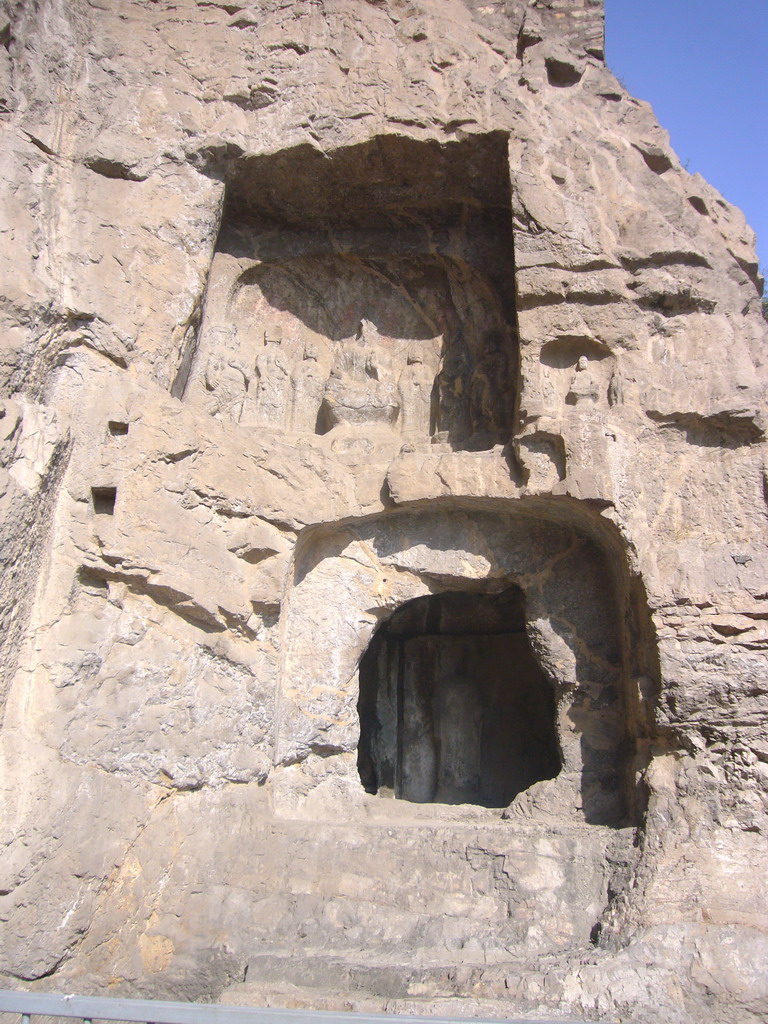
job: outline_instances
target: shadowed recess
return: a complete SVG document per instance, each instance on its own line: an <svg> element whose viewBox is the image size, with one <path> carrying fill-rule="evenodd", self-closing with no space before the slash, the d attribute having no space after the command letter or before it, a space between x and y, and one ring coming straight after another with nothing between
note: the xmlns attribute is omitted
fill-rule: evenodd
<svg viewBox="0 0 768 1024"><path fill-rule="evenodd" d="M515 586L497 594L450 593L414 599L401 607L381 626L361 662L359 711L361 727L358 761L361 780L368 792L387 794L414 802L469 803L501 808L533 783L556 776L562 767L555 728L555 693L535 659L525 633L523 593Z"/></svg>
<svg viewBox="0 0 768 1024"><path fill-rule="evenodd" d="M460 448L485 450L508 441L514 425L518 365L508 141L506 133L496 132L447 143L418 142L390 134L325 154L308 145L256 157L224 156L215 170L226 180L226 197L202 324L187 341L175 393L196 395L215 416L321 435L348 423L384 422L413 440L415 434ZM313 392L302 399L309 411L288 409L288 385ZM269 389L280 391L266 413ZM262 353L268 333L272 349Z"/></svg>

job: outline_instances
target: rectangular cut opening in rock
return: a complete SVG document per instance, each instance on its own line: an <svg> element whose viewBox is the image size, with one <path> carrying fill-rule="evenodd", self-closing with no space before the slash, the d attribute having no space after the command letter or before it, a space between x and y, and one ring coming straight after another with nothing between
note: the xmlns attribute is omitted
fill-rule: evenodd
<svg viewBox="0 0 768 1024"><path fill-rule="evenodd" d="M114 515L117 491L115 487L93 487L91 491L92 504L95 514L100 515Z"/></svg>
<svg viewBox="0 0 768 1024"><path fill-rule="evenodd" d="M444 144L386 136L324 155L309 145L235 162L222 171L227 180L226 203L185 396L215 417L252 430L266 430L288 436L329 435L332 445L372 432L418 444L444 443L456 448L484 450L507 441L514 425L517 367L511 205L506 134L499 132Z"/></svg>

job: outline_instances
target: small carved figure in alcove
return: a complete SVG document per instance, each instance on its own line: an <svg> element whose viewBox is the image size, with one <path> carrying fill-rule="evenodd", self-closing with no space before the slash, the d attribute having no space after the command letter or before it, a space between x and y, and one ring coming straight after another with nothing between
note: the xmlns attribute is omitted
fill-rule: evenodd
<svg viewBox="0 0 768 1024"><path fill-rule="evenodd" d="M264 333L264 347L256 358L254 384L249 393L244 421L248 424L258 424L278 429L285 426L288 420L290 409L291 376L289 363L282 349L282 330L278 327L269 327Z"/></svg>
<svg viewBox="0 0 768 1024"><path fill-rule="evenodd" d="M407 364L400 375L398 386L401 411L401 428L404 435L417 435L428 437L431 432L432 395L434 384L434 374L424 362L421 350L418 345L413 345L408 349Z"/></svg>
<svg viewBox="0 0 768 1024"><path fill-rule="evenodd" d="M248 381L245 369L234 360L229 360L219 355L212 355L207 361L203 375L203 382L207 396L205 406L210 415L218 419L223 419L238 423L242 415Z"/></svg>
<svg viewBox="0 0 768 1024"><path fill-rule="evenodd" d="M587 356L582 355L578 360L575 372L570 384L565 400L568 405L582 405L597 404L600 398L601 389L602 385L590 366L590 362Z"/></svg>
<svg viewBox="0 0 768 1024"><path fill-rule="evenodd" d="M292 376L292 411L291 424L294 431L301 434L315 433L317 425L318 415L323 398L326 382L326 376L319 364L318 351L314 344L308 343L304 349L303 359L296 367Z"/></svg>
<svg viewBox="0 0 768 1024"><path fill-rule="evenodd" d="M602 468L607 464L607 449L603 412L598 407L602 405L606 390L605 382L594 371L587 356L582 355L579 359L566 396L566 405L574 408L566 409L562 421L562 433L566 458L566 485L568 492L575 497L588 498L604 497L610 494L610 483Z"/></svg>
<svg viewBox="0 0 768 1024"><path fill-rule="evenodd" d="M624 400L624 384L622 375L618 369L614 369L609 383L608 392L608 402L611 407L618 405L623 404Z"/></svg>

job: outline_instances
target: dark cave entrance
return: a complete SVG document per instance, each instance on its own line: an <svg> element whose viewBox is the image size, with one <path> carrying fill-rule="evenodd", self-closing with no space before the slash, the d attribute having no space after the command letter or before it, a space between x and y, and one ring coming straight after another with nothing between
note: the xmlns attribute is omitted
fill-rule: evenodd
<svg viewBox="0 0 768 1024"><path fill-rule="evenodd" d="M525 632L524 595L518 587L512 587L499 594L453 592L417 598L402 606L378 629L360 664L358 769L365 790L415 802L470 803L488 807L505 807L520 792L538 781L555 777L562 765L556 733L554 692L535 659Z"/></svg>

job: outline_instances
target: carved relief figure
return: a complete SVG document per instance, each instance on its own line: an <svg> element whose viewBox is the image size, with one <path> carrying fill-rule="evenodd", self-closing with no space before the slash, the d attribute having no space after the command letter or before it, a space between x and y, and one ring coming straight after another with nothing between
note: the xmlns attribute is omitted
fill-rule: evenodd
<svg viewBox="0 0 768 1024"><path fill-rule="evenodd" d="M508 425L505 421L504 408L504 391L508 384L508 361L503 338L495 332L489 332L484 340L484 346L470 383L470 399L472 426L475 433L491 432L495 434L503 434Z"/></svg>
<svg viewBox="0 0 768 1024"><path fill-rule="evenodd" d="M401 426L403 434L429 436L434 375L425 363L419 346L413 345L408 349L407 364L400 375L398 386L401 414Z"/></svg>
<svg viewBox="0 0 768 1024"><path fill-rule="evenodd" d="M416 803L433 802L438 786L438 749L434 727L434 714L429 698L420 687L407 686L404 695L404 736L399 758L400 763L396 773L396 792L399 797Z"/></svg>
<svg viewBox="0 0 768 1024"><path fill-rule="evenodd" d="M361 319L356 340L353 344L344 347L337 362L338 368L354 380L364 381L368 378L379 380L379 369L376 348L380 338L379 331L371 321Z"/></svg>
<svg viewBox="0 0 768 1024"><path fill-rule="evenodd" d="M582 405L597 404L600 397L601 384L590 367L588 356L581 356L578 360L576 370L570 384L569 390L566 396L566 403L570 405Z"/></svg>
<svg viewBox="0 0 768 1024"><path fill-rule="evenodd" d="M620 383L614 376L611 380L610 393L603 377L593 369L588 356L581 355L573 371L560 416L543 412L534 416L516 439L516 451L521 464L529 476L528 486L537 489L558 488L562 483L566 491L574 497L599 498L611 494L610 478L605 470L607 455L607 444L603 409L607 403L609 394L615 392Z"/></svg>
<svg viewBox="0 0 768 1024"><path fill-rule="evenodd" d="M599 497L607 493L608 483L603 470L597 469L606 465L606 441L602 414L597 407L605 387L591 368L587 356L580 356L566 398L566 410L563 418L562 429L566 459L566 484L569 493L576 497L589 498Z"/></svg>
<svg viewBox="0 0 768 1024"><path fill-rule="evenodd" d="M459 676L440 680L435 689L432 702L439 761L438 770L438 793L445 799L452 800L473 799L479 790L481 759L481 740L482 710L480 698L477 690L468 679Z"/></svg>
<svg viewBox="0 0 768 1024"><path fill-rule="evenodd" d="M437 429L440 434L453 441L462 440L470 435L471 431L468 402L468 388L469 362L465 346L457 343L445 353L441 370L438 376L438 384L439 398L437 416Z"/></svg>
<svg viewBox="0 0 768 1024"><path fill-rule="evenodd" d="M282 332L279 328L271 327L264 332L264 347L256 358L255 367L255 376L247 407L247 422L267 426L278 429L286 425L290 410L290 393L291 383L289 363L281 348Z"/></svg>
<svg viewBox="0 0 768 1024"><path fill-rule="evenodd" d="M399 402L394 384L379 379L379 369L376 356L375 343L379 336L377 329L370 321L362 320L356 341L343 347L338 355L325 390L324 407L326 417L331 427L369 425L392 425L398 417Z"/></svg>
<svg viewBox="0 0 768 1024"><path fill-rule="evenodd" d="M205 405L208 412L217 419L227 419L238 424L242 415L248 380L244 368L234 360L229 360L219 355L213 355L208 359L203 375L203 382L206 393Z"/></svg>
<svg viewBox="0 0 768 1024"><path fill-rule="evenodd" d="M318 360L318 351L314 345L309 344L305 346L302 362L297 364L292 377L292 407L291 424L294 431L301 433L314 433L316 429L318 414L323 398L326 379Z"/></svg>

